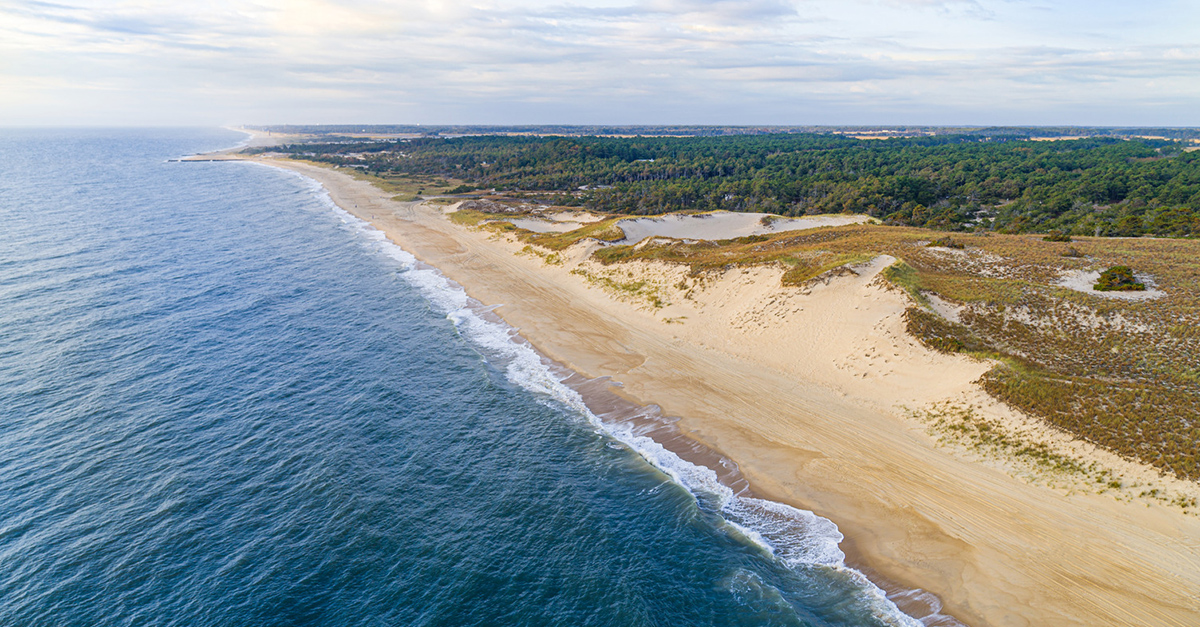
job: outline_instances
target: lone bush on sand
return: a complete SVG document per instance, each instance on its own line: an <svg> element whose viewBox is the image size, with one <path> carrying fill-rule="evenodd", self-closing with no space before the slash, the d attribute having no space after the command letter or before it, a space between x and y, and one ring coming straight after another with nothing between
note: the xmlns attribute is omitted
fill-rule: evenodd
<svg viewBox="0 0 1200 627"><path fill-rule="evenodd" d="M1146 289L1144 284L1137 282L1130 267L1126 266L1114 266L1102 272L1097 283L1093 286L1096 291L1143 291Z"/></svg>

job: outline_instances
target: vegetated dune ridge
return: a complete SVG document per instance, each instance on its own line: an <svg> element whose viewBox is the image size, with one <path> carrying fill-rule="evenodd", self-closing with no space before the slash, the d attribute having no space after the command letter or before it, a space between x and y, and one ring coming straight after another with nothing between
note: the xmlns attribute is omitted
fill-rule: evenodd
<svg viewBox="0 0 1200 627"><path fill-rule="evenodd" d="M850 272L798 288L780 287L781 267L734 269L698 281L684 269L651 261L599 266L584 243L551 257L500 233L454 225L437 205L396 202L369 182L303 162L271 161L320 181L339 205L383 230L392 240L463 285L471 296L490 305L546 355L589 377L612 376L631 400L659 404L690 436L735 460L760 495L809 509L836 522L846 536L845 548L872 572L907 586L932 591L943 600L946 612L972 625L1193 625L1200 616L1200 519L1174 507L1119 491L1098 492L1084 479L1040 473L1019 461L980 454L966 446L943 445L915 415L930 408L971 405L987 418L1040 438L1136 480L1190 493L1196 485L1157 477L1156 471L1056 435L989 398L974 382L990 365L929 350L905 333L906 294L887 287L878 275L890 260L876 257Z"/></svg>

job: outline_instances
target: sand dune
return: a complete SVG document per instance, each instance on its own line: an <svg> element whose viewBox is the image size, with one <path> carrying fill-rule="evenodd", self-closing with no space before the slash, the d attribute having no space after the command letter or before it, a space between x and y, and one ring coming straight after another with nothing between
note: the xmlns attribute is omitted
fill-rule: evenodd
<svg viewBox="0 0 1200 627"><path fill-rule="evenodd" d="M283 161L280 165L321 181L341 206L374 223L400 245L466 287L469 294L490 305L545 354L590 377L609 376L624 384L621 393L638 402L659 404L692 437L736 460L759 494L812 510L835 521L846 536L845 549L865 571L938 594L947 612L974 626L1195 625L1200 621L1200 519L1156 502L1031 479L1001 461L938 443L909 412L944 402L976 405L980 411L1015 424L1029 420L991 401L972 383L989 364L928 351L904 332L905 295L882 284L877 275L891 260L884 257L801 288L780 287L781 268L736 269L699 279L676 267L654 264L603 267L589 260L587 244L565 251L562 265L549 265L536 256L516 254L522 247L495 234L453 226L438 208L395 202L364 181L306 164ZM644 282L639 294L604 290L598 277ZM1122 461L1091 450L1096 459L1117 465Z"/></svg>

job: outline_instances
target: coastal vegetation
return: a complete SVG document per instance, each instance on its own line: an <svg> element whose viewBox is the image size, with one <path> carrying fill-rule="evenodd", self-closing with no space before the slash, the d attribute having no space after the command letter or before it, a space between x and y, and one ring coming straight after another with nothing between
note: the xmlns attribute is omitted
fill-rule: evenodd
<svg viewBox="0 0 1200 627"><path fill-rule="evenodd" d="M930 430L944 443L960 443L980 451L1000 457L1021 459L1029 462L1040 469L1063 473L1081 475L1108 488L1118 488L1122 485L1109 469L1103 469L1093 462L1086 463L1057 451L1044 442L1032 441L995 420L983 416L972 406L959 406L949 403L939 403L916 417L928 423Z"/></svg>
<svg viewBox="0 0 1200 627"><path fill-rule="evenodd" d="M429 193L486 194L625 215L650 215L681 211L756 211L787 216L843 212L868 214L894 225L965 231L981 230L1014 233L1056 231L1056 238L1085 235L1191 237L1200 235L1200 152L1190 151L1192 139L1155 139L1097 134L1067 141L1037 141L1012 129L981 129L876 140L859 139L846 132L824 132L668 137L489 135L456 137L424 136L378 140L324 136L314 141L268 149L304 159L354 169L386 181L418 182Z"/></svg>
<svg viewBox="0 0 1200 627"><path fill-rule="evenodd" d="M936 350L996 360L997 365L979 381L991 395L1066 432L1124 456L1150 464L1184 479L1200 480L1200 338L1197 248L1193 243L1146 239L1134 245L1091 237L1077 243L1086 256L1053 258L1049 245L1038 246L1026 237L997 236L973 240L962 258L935 258L910 251L905 257L907 288L925 295L936 295L955 308L954 320L931 308L915 306L907 314L907 330ZM1169 287L1165 298L1137 301L1104 299L1057 287L1055 277L1077 268L1133 260L1152 266L1155 278Z"/></svg>
<svg viewBox="0 0 1200 627"><path fill-rule="evenodd" d="M950 236L945 236L928 243L927 246L932 247L939 247L955 249L961 249L966 248L964 244L956 240Z"/></svg>
<svg viewBox="0 0 1200 627"><path fill-rule="evenodd" d="M993 396L1069 434L1184 479L1200 480L1200 307L1200 245L1192 240L1076 238L1071 247L1078 256L1064 256L1063 244L1025 235L975 233L955 236L960 247L930 247L928 229L862 224L713 241L681 240L657 236L635 244L603 245L591 257L606 266L636 261L657 261L684 266L695 280L732 268L774 264L784 269L782 284L801 287L832 272L853 272L854 265L883 254L900 260L882 273L888 283L909 293L914 304L905 314L908 332L936 350L996 361L979 383ZM1090 295L1058 285L1064 274L1114 266L1137 267L1152 275L1167 297L1132 301ZM618 219L609 218L569 233L539 234L515 228L511 234L535 248L557 251L602 232L612 238ZM627 283L600 286L623 294L638 295L649 287L632 279Z"/></svg>
<svg viewBox="0 0 1200 627"><path fill-rule="evenodd" d="M382 173L372 172L364 168L346 167L345 170L352 176L361 180L367 180L392 195L393 200L404 202L420 200L428 196L437 196L445 194L456 186L462 185L460 181L439 176L416 175L401 173ZM329 165L327 161L317 160L320 165Z"/></svg>
<svg viewBox="0 0 1200 627"><path fill-rule="evenodd" d="M1127 266L1115 266L1106 270L1101 273L1097 282L1093 288L1097 291L1145 291L1145 285L1136 281L1132 269Z"/></svg>
<svg viewBox="0 0 1200 627"><path fill-rule="evenodd" d="M502 232L523 242L527 252L557 266L565 249L585 241L599 242L591 258L603 265L653 260L683 266L693 281L736 267L774 265L782 269L782 285L800 287L883 254L899 260L882 274L889 284L910 294L913 305L906 314L907 331L936 350L994 360L995 366L978 381L990 395L1071 435L1187 480L1200 479L1200 252L1200 206L1200 154L1173 140L1102 137L1050 142L1007 134L939 135L868 141L831 133L700 137L427 137L401 141L331 141L273 148L289 156L341 167L402 193L419 191L479 200L450 215L456 222ZM762 234L717 241L655 237L627 243L619 222L630 215L719 209L764 212L763 226L787 216L846 211L876 216L878 223ZM534 233L504 219L565 208L587 208L598 218L570 232ZM667 297L633 276L619 280L593 273L582 278L612 293L662 306ZM1071 285L1067 277L1099 275L1098 284ZM1143 277L1152 279L1157 293L1145 292Z"/></svg>

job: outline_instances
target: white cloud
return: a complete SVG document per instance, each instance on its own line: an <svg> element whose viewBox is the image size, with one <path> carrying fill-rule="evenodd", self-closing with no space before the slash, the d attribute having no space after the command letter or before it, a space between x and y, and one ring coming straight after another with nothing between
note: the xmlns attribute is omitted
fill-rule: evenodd
<svg viewBox="0 0 1200 627"><path fill-rule="evenodd" d="M1109 2L1040 4L1019 0L639 0L516 2L510 0L440 1L229 0L191 4L143 0L34 2L0 0L0 114L11 123L434 122L557 123L972 123L1193 124L1200 73L1200 48L1193 43L1199 13L1180 2L1159 2L1133 8Z"/></svg>

